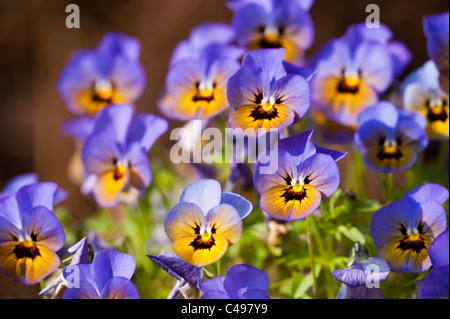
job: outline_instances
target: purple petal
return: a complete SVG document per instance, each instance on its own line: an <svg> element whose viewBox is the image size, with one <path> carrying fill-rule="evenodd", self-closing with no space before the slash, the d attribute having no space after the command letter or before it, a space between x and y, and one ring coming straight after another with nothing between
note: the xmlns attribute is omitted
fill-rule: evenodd
<svg viewBox="0 0 450 319"><path fill-rule="evenodd" d="M128 129L132 119L134 111L132 106L128 104L114 104L116 105L111 105L100 110L97 114L95 118L94 127L92 134L106 133L110 135L115 141L119 142L124 143L126 140Z"/></svg>
<svg viewBox="0 0 450 319"><path fill-rule="evenodd" d="M9 180L4 187L0 192L0 198L8 195L16 193L20 188L27 185L32 184L38 181L38 176L34 173L25 173L27 174L22 174L15 177Z"/></svg>
<svg viewBox="0 0 450 319"><path fill-rule="evenodd" d="M269 281L267 276L264 271L260 270L253 266L245 264L239 264L231 267L228 270L224 280L224 287L229 296L233 299L238 299L242 298L243 294L250 290L255 289L259 289L267 292L269 285Z"/></svg>
<svg viewBox="0 0 450 319"><path fill-rule="evenodd" d="M449 197L449 193L448 189L440 185L431 183L427 183L416 187L411 190L404 195L410 197L416 201L420 203L424 202L430 199L435 200L442 204L447 201Z"/></svg>
<svg viewBox="0 0 450 319"><path fill-rule="evenodd" d="M398 76L404 72L408 65L412 60L412 54L406 46L402 43L398 41L393 41L388 44L388 50L393 61L394 72L394 76Z"/></svg>
<svg viewBox="0 0 450 319"><path fill-rule="evenodd" d="M200 297L200 299L231 299L229 295L227 293L217 290L209 290Z"/></svg>
<svg viewBox="0 0 450 319"><path fill-rule="evenodd" d="M74 253L70 263L71 265L83 263L89 263L89 250L88 246L87 239L85 236L84 238L74 245L69 248L68 251L70 253Z"/></svg>
<svg viewBox="0 0 450 319"><path fill-rule="evenodd" d="M384 48L384 46L373 42L365 42L358 47L355 53L354 62L354 66L362 72L361 76L370 86L380 93L384 92L388 88L392 81L393 77L393 67L391 58Z"/></svg>
<svg viewBox="0 0 450 319"><path fill-rule="evenodd" d="M220 204L221 198L221 188L220 183L215 180L209 179L203 179L196 182L192 183L185 187L180 196L179 202L183 203L187 202L196 204L202 211L206 215L209 210Z"/></svg>
<svg viewBox="0 0 450 319"><path fill-rule="evenodd" d="M98 46L98 52L105 56L120 56L128 59L137 61L139 59L140 51L141 46L139 41L135 38L119 33L111 32L104 35L101 40Z"/></svg>
<svg viewBox="0 0 450 319"><path fill-rule="evenodd" d="M57 188L57 184L50 182L39 182L33 184L22 187L16 194L16 198L20 212L25 212L29 209L33 207L39 206L43 206L52 211L53 209L53 200L55 192Z"/></svg>
<svg viewBox="0 0 450 319"><path fill-rule="evenodd" d="M82 280L80 280L79 284L79 288L66 288L66 289L62 297L62 299L98 299L100 298L99 294L95 288L92 284L86 281Z"/></svg>
<svg viewBox="0 0 450 319"><path fill-rule="evenodd" d="M203 271L202 267L196 267L180 258L163 250L158 256L150 255L146 256L150 259L163 269L170 275L174 277L178 280L184 279L198 289L199 289L203 279Z"/></svg>
<svg viewBox="0 0 450 319"><path fill-rule="evenodd" d="M281 78L277 81L272 89L272 94L276 100L281 100L279 104L285 105L293 109L297 113L300 118L304 115L309 108L310 104L310 99L309 86L305 78L295 74L290 74Z"/></svg>
<svg viewBox="0 0 450 319"><path fill-rule="evenodd" d="M122 277L114 277L106 283L101 295L101 299L139 299L139 295L137 290L133 283L129 279Z"/></svg>
<svg viewBox="0 0 450 319"><path fill-rule="evenodd" d="M443 69L449 65L449 12L444 12L446 13L442 13L426 16L424 17L423 21L424 31L427 38L427 51L429 56L434 60L437 65L439 69Z"/></svg>
<svg viewBox="0 0 450 319"><path fill-rule="evenodd" d="M202 282L200 285L200 290L205 294L211 291L218 291L227 295L228 296L225 290L224 285L225 276L218 276L220 277L215 277L206 281Z"/></svg>
<svg viewBox="0 0 450 319"><path fill-rule="evenodd" d="M333 158L336 162L343 158L347 153L348 152L343 153L338 151L328 149L316 146L315 145L316 151L316 153L321 153L329 155Z"/></svg>
<svg viewBox="0 0 450 319"><path fill-rule="evenodd" d="M41 244L57 252L65 244L65 233L59 220L53 212L43 206L37 206L28 210L22 214L23 232Z"/></svg>
<svg viewBox="0 0 450 319"><path fill-rule="evenodd" d="M127 160L130 171L130 181L131 185L139 190L143 190L150 185L152 178L152 174L148 159L141 146L135 143L127 150L124 156Z"/></svg>
<svg viewBox="0 0 450 319"><path fill-rule="evenodd" d="M305 159L311 156L316 153L316 149L314 145L310 141L314 130L310 130L303 133L297 135L282 139L278 143L278 148L280 151L283 150L296 157L299 157L298 163L300 163Z"/></svg>
<svg viewBox="0 0 450 319"><path fill-rule="evenodd" d="M168 128L168 124L167 120L155 115L149 114L142 114L133 118L133 119L130 125L130 129L128 133L127 144L135 143L139 143L147 152L154 143L162 134L166 132Z"/></svg>
<svg viewBox="0 0 450 319"><path fill-rule="evenodd" d="M253 208L252 204L246 199L240 195L229 192L225 192L221 194L221 199L220 204L228 204L234 207L238 213L241 219L245 218L248 214L250 214Z"/></svg>
<svg viewBox="0 0 450 319"><path fill-rule="evenodd" d="M85 116L87 117L82 117L65 122L63 126L63 132L67 135L78 140L84 141L92 132L94 127L94 123L93 118Z"/></svg>
<svg viewBox="0 0 450 319"><path fill-rule="evenodd" d="M367 108L362 111L358 116L358 125L361 126L365 123L371 121L378 121L391 128L395 128L397 125L399 117L399 113L396 107L390 102L382 101L373 106Z"/></svg>
<svg viewBox="0 0 450 319"><path fill-rule="evenodd" d="M242 299L270 299L270 297L268 296L266 291L259 289L251 289L244 293L243 292Z"/></svg>
<svg viewBox="0 0 450 319"><path fill-rule="evenodd" d="M114 160L118 161L122 159L122 153L119 145L108 133L101 133L99 134L94 134L87 139L83 146L81 154L82 161L87 174L99 174L114 168Z"/></svg>
<svg viewBox="0 0 450 319"><path fill-rule="evenodd" d="M130 255L122 253L112 250L106 250L100 252L94 256L94 259L92 264L94 277L94 280L99 290L102 292L107 282L114 277L123 277L130 280L134 273L136 265L133 257Z"/></svg>
<svg viewBox="0 0 450 319"><path fill-rule="evenodd" d="M339 185L340 181L339 170L334 160L330 155L324 154L314 154L305 160L302 164L300 168L299 176L299 180L304 181L302 180L309 179L309 184L315 188L322 194L322 199L331 196L337 189Z"/></svg>
<svg viewBox="0 0 450 319"><path fill-rule="evenodd" d="M430 272L426 278L423 285L422 290L422 299L449 299L449 264L448 264L437 267L434 267Z"/></svg>
<svg viewBox="0 0 450 319"><path fill-rule="evenodd" d="M21 220L19 207L16 199L14 195L10 195L0 199L0 218L4 218L6 219L10 222L17 228L21 229Z"/></svg>
<svg viewBox="0 0 450 319"><path fill-rule="evenodd" d="M20 236L20 230L6 218L4 217L0 217L0 245L5 242L15 240L13 239L18 239Z"/></svg>
<svg viewBox="0 0 450 319"><path fill-rule="evenodd" d="M262 68L264 72L267 76L271 84L273 80L277 80L279 79L287 74L283 64L283 60L285 52L285 49L281 48L276 49L260 49L254 50L248 53L244 57L242 64L244 66L249 66L255 68Z"/></svg>
<svg viewBox="0 0 450 319"><path fill-rule="evenodd" d="M243 105L254 104L256 103L256 99L259 95L263 97L268 96L270 88L269 78L268 77L261 68L243 67L230 78L227 85L227 97L231 107L237 108Z"/></svg>
<svg viewBox="0 0 450 319"><path fill-rule="evenodd" d="M430 245L428 252L432 263L434 267L438 267L444 265L449 264L449 230L447 229L436 237Z"/></svg>

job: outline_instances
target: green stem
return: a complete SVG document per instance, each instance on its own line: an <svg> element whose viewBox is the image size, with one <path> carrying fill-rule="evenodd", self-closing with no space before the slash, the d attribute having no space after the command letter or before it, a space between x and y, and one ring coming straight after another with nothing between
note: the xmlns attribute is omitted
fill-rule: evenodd
<svg viewBox="0 0 450 319"><path fill-rule="evenodd" d="M309 253L310 261L311 272L313 280L313 293L316 294L317 290L317 280L315 272L315 266L314 255L312 238L311 227L311 218L315 218L311 215L310 215L306 217L307 229L307 241Z"/></svg>
<svg viewBox="0 0 450 319"><path fill-rule="evenodd" d="M386 201L387 203L391 202L394 198L394 177L393 173L387 173L385 177L386 178L385 187L385 195Z"/></svg>
<svg viewBox="0 0 450 319"><path fill-rule="evenodd" d="M217 270L217 277L220 277L221 275L221 259L217 260L216 264Z"/></svg>

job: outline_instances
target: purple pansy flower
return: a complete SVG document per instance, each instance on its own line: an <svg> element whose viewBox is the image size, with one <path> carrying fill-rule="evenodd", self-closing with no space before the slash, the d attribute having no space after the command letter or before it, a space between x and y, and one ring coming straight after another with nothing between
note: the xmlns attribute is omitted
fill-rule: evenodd
<svg viewBox="0 0 450 319"><path fill-rule="evenodd" d="M130 255L111 250L105 250L95 255L92 263L86 264L81 263L65 267L63 271L64 280L70 283L63 294L62 299L139 299L139 295L137 290L131 280L135 270L135 263L134 258ZM71 278L75 273L80 276L77 278Z"/></svg>
<svg viewBox="0 0 450 319"><path fill-rule="evenodd" d="M337 299L384 299L384 295L379 286L379 283L385 281L390 271L389 267L385 260L378 258L368 257L366 250L357 243L354 248L353 255L348 265L345 269L332 270L332 274L336 280L340 281L342 284L338 294Z"/></svg>
<svg viewBox="0 0 450 319"><path fill-rule="evenodd" d="M260 201L260 208L276 219L287 220L296 220L304 218L314 212L319 206L321 200L330 196L337 190L340 182L339 172L336 161L342 158L345 154L335 151L329 150L314 146L310 141L313 131L308 131L298 135L282 139L278 143L278 147L270 151L260 159L255 168L254 183L258 192L261 196ZM273 158L273 154L278 156L278 166L270 171L266 163L272 164L265 157Z"/></svg>
<svg viewBox="0 0 450 319"><path fill-rule="evenodd" d="M243 1L232 1L227 4L234 12L232 24L236 33L238 44L248 50L275 48L284 48L284 59L290 62L297 63L301 62L305 51L311 46L314 36L314 27L310 16L307 10L312 5L312 1L287 0L245 0Z"/></svg>
<svg viewBox="0 0 450 319"><path fill-rule="evenodd" d="M200 288L203 293L200 299L270 299L267 293L269 285L269 281L265 272L253 266L245 264L238 264L229 268L225 276L215 277L200 284Z"/></svg>
<svg viewBox="0 0 450 319"><path fill-rule="evenodd" d="M346 36L338 39L333 39L325 45L316 56L312 66L316 72L311 81L311 97L313 105L319 109L326 117L342 125L349 126L357 126L357 113L378 101L378 96L388 88L392 82L394 71L391 54L386 50L386 45L380 41L367 40L367 37L359 37L359 42L350 37Z"/></svg>
<svg viewBox="0 0 450 319"><path fill-rule="evenodd" d="M252 204L240 195L228 192L222 193L220 183L211 179L202 179L187 186L180 196L179 203L170 210L164 221L165 232L173 243L172 248L177 255L194 266L204 266L212 263L221 258L229 246L235 243L240 238L242 231L242 218L246 217L252 210Z"/></svg>
<svg viewBox="0 0 450 319"><path fill-rule="evenodd" d="M60 264L60 260L56 252L64 245L65 239L64 231L60 222L53 211L53 198L58 185L50 182L41 182L23 186L15 193L0 199L0 270L8 276L11 280L30 285L39 282L58 268Z"/></svg>
<svg viewBox="0 0 450 319"><path fill-rule="evenodd" d="M359 127L354 136L355 145L363 155L364 162L372 169L384 173L396 172L411 167L415 162L419 154L424 150L428 143L428 138L425 129L426 123L426 119L422 116L413 112L402 110L398 110L392 103L388 102L382 101L366 109L359 114L358 119L358 123Z"/></svg>
<svg viewBox="0 0 450 319"><path fill-rule="evenodd" d="M126 104L116 104L103 109L96 115L93 130L91 134L84 143L81 155L85 171L88 175L82 186L82 191L86 194L93 193L98 204L104 207L110 207L116 205L122 192L131 189L143 190L150 185L152 175L146 154L155 141L167 130L168 124L166 120L151 114L144 114L134 115L133 106Z"/></svg>
<svg viewBox="0 0 450 319"><path fill-rule="evenodd" d="M175 299L179 298L181 293L180 290L184 285L188 284L197 289L198 290L200 289L200 285L203 280L203 268L195 266L178 257L163 250L158 256L150 255L146 256L149 258L169 274L177 279L177 283L169 295L167 299Z"/></svg>
<svg viewBox="0 0 450 319"><path fill-rule="evenodd" d="M447 227L447 219L445 210L442 205L448 198L449 194L447 189L437 184L425 184L415 188L404 195L402 200L393 202L381 208L373 215L371 223L371 233L375 246L378 247L380 257L386 260L392 271L397 272L421 272L426 270L431 266L431 262L428 252L430 245L436 237L444 231Z"/></svg>
<svg viewBox="0 0 450 319"><path fill-rule="evenodd" d="M297 73L288 74L283 63L284 49L259 49L249 53L243 58L242 66L237 73L232 76L228 82L227 95L229 104L233 109L229 116L229 123L231 128L239 128L249 135L257 135L261 128L266 132L271 129L282 129L298 121L306 112L310 106L309 93L309 86L307 80Z"/></svg>
<svg viewBox="0 0 450 319"><path fill-rule="evenodd" d="M422 289L422 299L449 299L449 230L447 229L436 238L431 244L428 251L433 268L424 281Z"/></svg>
<svg viewBox="0 0 450 319"><path fill-rule="evenodd" d="M158 104L159 108L168 118L186 121L196 119L209 119L228 108L226 97L226 86L229 77L236 72L239 67L238 60L245 51L229 43L235 38L231 27L224 24L203 24L192 30L188 40L184 40L177 46L172 55L169 69L166 79L166 93L160 100Z"/></svg>
<svg viewBox="0 0 450 319"><path fill-rule="evenodd" d="M117 103L133 103L141 94L145 85L145 73L139 60L140 50L140 44L137 39L118 33L107 33L101 40L97 48L90 50L81 50L75 53L61 74L58 85L59 92L69 110L76 114L85 114L91 116L95 115L98 111L107 105Z"/></svg>
<svg viewBox="0 0 450 319"><path fill-rule="evenodd" d="M441 87L445 92L449 93L449 12L448 12L431 15L425 16L423 20L424 32L427 39L427 51L429 56L435 63L440 73L439 80Z"/></svg>
<svg viewBox="0 0 450 319"><path fill-rule="evenodd" d="M449 94L442 89L439 82L439 71L433 61L429 60L423 66L416 70L407 77L402 84L403 104L405 109L421 114L427 119L427 125L426 130L430 139L449 139Z"/></svg>

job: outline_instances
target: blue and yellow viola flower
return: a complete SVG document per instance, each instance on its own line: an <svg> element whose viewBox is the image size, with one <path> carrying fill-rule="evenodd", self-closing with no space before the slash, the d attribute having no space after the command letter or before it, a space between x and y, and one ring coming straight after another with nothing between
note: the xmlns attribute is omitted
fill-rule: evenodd
<svg viewBox="0 0 450 319"><path fill-rule="evenodd" d="M342 158L346 154L314 146L310 141L313 131L308 131L302 134L282 139L278 142L278 146L261 157L255 167L254 180L255 187L260 195L260 206L262 210L277 219L289 221L305 218L312 213L319 207L321 200L330 196L337 190L340 182L339 170L336 161ZM278 159L278 164L271 173L268 165L272 165L267 158L273 158L274 152Z"/></svg>
<svg viewBox="0 0 450 319"><path fill-rule="evenodd" d="M229 116L229 124L231 128L240 129L251 135L256 135L262 129L267 131L271 129L282 129L296 122L306 113L310 104L309 85L306 79L298 74L287 74L283 61L284 49L262 49L251 51L244 57L241 68L232 76L228 82L227 95L229 104L233 109Z"/></svg>
<svg viewBox="0 0 450 319"><path fill-rule="evenodd" d="M363 159L367 166L376 171L384 173L388 173L400 171L411 167L415 162L419 154L424 150L428 143L428 138L425 130L426 120L422 115L402 110L398 110L392 103L383 101L362 111L358 117L358 123L359 127L355 134L354 141L357 148L363 155Z"/></svg>
<svg viewBox="0 0 450 319"><path fill-rule="evenodd" d="M57 185L49 182L41 182L24 186L15 193L0 199L0 270L12 280L29 285L38 283L58 268L61 261L56 253L64 244L65 236L61 223L53 212L53 200Z"/></svg>
<svg viewBox="0 0 450 319"><path fill-rule="evenodd" d="M210 179L202 179L187 186L180 196L179 203L170 210L164 221L165 232L173 243L172 247L176 255L193 265L198 267L210 264L221 258L229 246L237 242L242 232L242 218L246 217L252 210L252 204L240 195L226 192L222 193L220 183Z"/></svg>
<svg viewBox="0 0 450 319"><path fill-rule="evenodd" d="M81 154L82 160L87 177L82 186L82 193L87 194L93 194L97 203L103 207L110 207L115 206L124 192L136 190L140 192L150 185L152 176L148 159L146 154L154 143L168 128L168 124L166 120L158 116L150 114L142 114L134 115L133 107L128 104L114 104L103 109L96 115L92 133L85 141Z"/></svg>
<svg viewBox="0 0 450 319"><path fill-rule="evenodd" d="M434 140L439 139L449 139L449 95L441 87L439 80L439 71L434 62L430 60L417 70L408 76L404 81L402 85L403 103L405 109L421 114L426 118L427 122L426 131L429 138Z"/></svg>
<svg viewBox="0 0 450 319"><path fill-rule="evenodd" d="M227 4L233 11L233 15L232 24L236 33L238 44L249 51L257 49L278 48L285 48L285 53L284 59L293 63L300 63L303 61L304 53L312 44L314 36L314 27L308 11L313 1L283 0L250 0L246 1L231 1Z"/></svg>
<svg viewBox="0 0 450 319"><path fill-rule="evenodd" d="M139 61L140 49L140 44L137 39L118 33L107 33L101 40L97 48L92 50L81 50L75 53L61 74L58 84L58 91L68 109L75 114L93 116L106 105L118 103L134 103L141 95L146 82L144 69Z"/></svg>
<svg viewBox="0 0 450 319"><path fill-rule="evenodd" d="M447 219L445 210L442 205L448 198L449 194L447 189L439 185L433 184L425 184L406 193L402 200L393 202L381 208L373 215L371 223L371 234L375 245L379 250L379 254L388 264L392 271L397 272L421 272L426 270L431 266L431 262L428 252L429 247L433 240L447 228Z"/></svg>
<svg viewBox="0 0 450 319"><path fill-rule="evenodd" d="M134 273L136 265L133 256L112 250L105 250L95 255L92 263L80 263L72 265L63 269L63 276L65 281L72 283L66 289L61 299L139 299L139 294L131 279ZM74 269L77 269L78 278L72 280L71 277L74 273Z"/></svg>
<svg viewBox="0 0 450 319"><path fill-rule="evenodd" d="M207 24L199 26L192 31L189 39L181 42L175 49L172 55L165 86L166 92L158 102L158 106L162 113L169 118L186 121L197 119L208 119L218 114L228 108L228 103L226 99L226 87L229 77L237 71L239 67L238 60L245 51L229 43L235 38L231 27L221 24Z"/></svg>
<svg viewBox="0 0 450 319"><path fill-rule="evenodd" d="M378 102L379 94L383 93L391 84L394 72L392 58L385 45L376 41L371 41L362 39L357 42L347 36L339 39L335 39L326 44L319 52L316 57L313 66L316 72L311 81L311 98L313 106L322 112L325 116L333 121L346 126L356 126L358 113L369 106Z"/></svg>
<svg viewBox="0 0 450 319"><path fill-rule="evenodd" d="M427 49L428 55L435 63L440 73L439 80L441 87L445 92L449 93L449 12L448 12L431 15L425 16L423 20L424 32L427 39Z"/></svg>

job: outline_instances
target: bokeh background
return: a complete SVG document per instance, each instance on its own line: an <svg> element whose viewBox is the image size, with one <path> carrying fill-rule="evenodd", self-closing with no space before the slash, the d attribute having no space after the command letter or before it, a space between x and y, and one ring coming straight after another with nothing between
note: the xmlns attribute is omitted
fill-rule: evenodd
<svg viewBox="0 0 450 319"><path fill-rule="evenodd" d="M61 133L61 125L72 116L65 108L56 90L58 78L62 69L74 51L80 48L93 48L107 31L119 31L138 38L141 42L141 61L147 73L147 85L144 93L136 104L137 111L157 113L156 101L163 88L170 56L176 44L187 37L191 29L202 22L230 22L232 15L223 0L21 0L0 0L0 190L8 179L25 172L36 172L41 180L53 181L70 193L65 203L80 220L96 212L92 200L85 199L80 195L78 187L70 182L67 172L67 163L74 150L74 145L71 139ZM406 73L420 66L427 60L426 41L422 27L422 16L450 10L447 0L397 0L393 1L363 0L316 0L310 11L315 28L315 40L307 55L311 56L329 39L342 35L350 23L365 22L368 13L364 12L367 4L374 3L380 6L381 21L393 31L395 39L402 41L414 54L414 58ZM13 283L4 275L0 273L0 298L38 298L39 285L30 287ZM80 9L81 25L80 29L68 29L65 24L67 4L76 3ZM169 148L171 144L167 133L160 141Z"/></svg>

